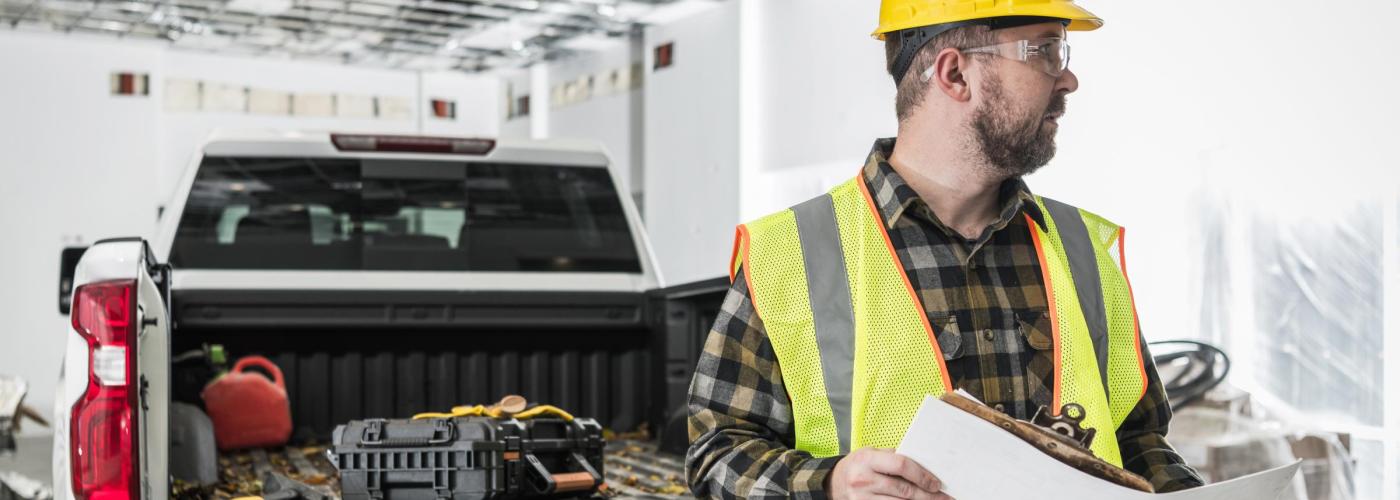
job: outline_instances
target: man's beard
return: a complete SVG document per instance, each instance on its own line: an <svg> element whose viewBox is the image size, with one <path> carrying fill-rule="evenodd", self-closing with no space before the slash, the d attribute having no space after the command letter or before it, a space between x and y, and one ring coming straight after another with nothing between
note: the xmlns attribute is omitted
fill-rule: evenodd
<svg viewBox="0 0 1400 500"><path fill-rule="evenodd" d="M1022 115L1006 101L1000 78L994 76L982 86L987 98L974 114L970 124L977 140L977 145L993 172L1007 178L1020 177L1034 172L1046 164L1054 157L1056 150L1054 129L1045 127L1045 116L1063 111L1066 105L1065 94L1056 94L1047 109Z"/></svg>

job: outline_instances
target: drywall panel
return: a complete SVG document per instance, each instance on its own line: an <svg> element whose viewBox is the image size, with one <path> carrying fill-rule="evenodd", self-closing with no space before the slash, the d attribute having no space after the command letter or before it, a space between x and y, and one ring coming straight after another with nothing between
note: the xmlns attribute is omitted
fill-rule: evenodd
<svg viewBox="0 0 1400 500"><path fill-rule="evenodd" d="M644 67L645 116L644 203L647 226L667 282L680 283L725 275L732 249L733 228L739 221L739 25L739 1L728 1L675 22L647 28L644 45L649 48L666 43L674 43L674 65L653 71L650 53Z"/></svg>

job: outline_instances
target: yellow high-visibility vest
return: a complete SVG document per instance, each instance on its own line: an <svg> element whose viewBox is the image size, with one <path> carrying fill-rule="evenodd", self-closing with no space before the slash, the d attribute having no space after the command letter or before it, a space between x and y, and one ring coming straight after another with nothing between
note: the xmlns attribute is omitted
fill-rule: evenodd
<svg viewBox="0 0 1400 500"><path fill-rule="evenodd" d="M856 177L820 197L738 227L731 273L743 267L755 309L763 322L781 367L783 382L792 401L797 448L823 458L865 447L894 448L899 444L925 394L938 396L953 389L933 327L893 248L863 179ZM1047 291L1055 367L1052 409L1057 415L1063 405L1075 402L1086 410L1083 426L1097 430L1090 450L1101 459L1122 467L1115 432L1146 391L1146 374L1140 348L1137 319L1124 263L1114 261L1110 253L1116 244L1121 262L1123 229L1096 215L1047 198L1036 197L1047 227L1043 229L1027 216Z"/></svg>

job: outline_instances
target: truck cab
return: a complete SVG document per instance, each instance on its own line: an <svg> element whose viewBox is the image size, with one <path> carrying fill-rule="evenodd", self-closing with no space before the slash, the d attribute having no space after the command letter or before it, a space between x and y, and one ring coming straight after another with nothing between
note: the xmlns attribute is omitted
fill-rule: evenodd
<svg viewBox="0 0 1400 500"><path fill-rule="evenodd" d="M55 411L54 482L56 499L169 499L169 408L172 400L198 405L199 376L173 362L173 354L219 343L233 357L257 354L271 359L285 375L294 426L293 442L326 441L335 426L353 419L401 417L518 394L593 418L615 431L675 427L695 358L727 284L723 278L665 289L640 217L630 198L619 192L605 150L587 143L322 133L258 132L217 135L209 140L190 163L153 239L123 238L98 241L80 256L62 303L71 304L71 323Z"/></svg>

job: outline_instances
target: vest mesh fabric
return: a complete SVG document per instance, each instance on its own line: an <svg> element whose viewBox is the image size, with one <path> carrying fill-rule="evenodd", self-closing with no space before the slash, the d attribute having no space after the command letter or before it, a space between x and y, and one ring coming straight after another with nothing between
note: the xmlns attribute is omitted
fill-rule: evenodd
<svg viewBox="0 0 1400 500"><path fill-rule="evenodd" d="M1126 276L1126 270L1115 263L1111 256L1114 244L1119 243L1123 233L1122 228L1094 214L1081 210L1092 240L1095 246L1109 328L1110 344L1109 366L1108 374L1110 407L1112 411L1114 428L1124 421L1146 391L1146 377L1139 343L1140 339L1135 311L1135 305ZM1132 346L1131 352L1126 346Z"/></svg>
<svg viewBox="0 0 1400 500"><path fill-rule="evenodd" d="M1037 197L1048 228L1042 232L1036 224L1029 224L1036 240L1047 288L1051 297L1051 309L1056 364L1055 397L1050 410L1058 415L1062 405L1073 403L1082 406L1086 412L1084 425L1096 429L1097 434L1091 445L1091 451L1100 458L1121 467L1121 459L1114 430L1117 426L1102 385L1098 363L1090 334L1075 287L1069 262L1055 221L1041 198Z"/></svg>
<svg viewBox="0 0 1400 500"><path fill-rule="evenodd" d="M839 454L837 431L822 375L821 360L815 335L815 323L809 301L804 262L794 213L789 209L748 224L746 232L750 237L744 264L755 308L768 330L783 333L769 337L782 366L784 384L793 402L796 447L821 458Z"/></svg>
<svg viewBox="0 0 1400 500"><path fill-rule="evenodd" d="M864 447L894 448L898 446L926 394L942 395L947 388L942 357L922 306L913 294L907 278L861 187L864 183L853 179L831 191L840 230L856 324L856 342L852 405L852 450Z"/></svg>

